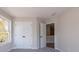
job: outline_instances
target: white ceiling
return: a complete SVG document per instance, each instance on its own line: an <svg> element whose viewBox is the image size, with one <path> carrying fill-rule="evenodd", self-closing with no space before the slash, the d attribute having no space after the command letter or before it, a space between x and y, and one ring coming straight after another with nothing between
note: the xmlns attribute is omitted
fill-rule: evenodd
<svg viewBox="0 0 79 59"><path fill-rule="evenodd" d="M48 18L52 16L55 16L61 14L64 10L68 9L64 7L65 8L61 7L2 7L1 9L10 15L14 17L39 17Z"/></svg>

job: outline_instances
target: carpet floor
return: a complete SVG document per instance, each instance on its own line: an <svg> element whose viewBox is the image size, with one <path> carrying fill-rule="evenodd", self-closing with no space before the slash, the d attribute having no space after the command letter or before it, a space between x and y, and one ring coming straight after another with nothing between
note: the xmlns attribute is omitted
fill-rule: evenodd
<svg viewBox="0 0 79 59"><path fill-rule="evenodd" d="M60 51L52 48L42 48L40 49L13 49L10 51L8 52L58 52Z"/></svg>

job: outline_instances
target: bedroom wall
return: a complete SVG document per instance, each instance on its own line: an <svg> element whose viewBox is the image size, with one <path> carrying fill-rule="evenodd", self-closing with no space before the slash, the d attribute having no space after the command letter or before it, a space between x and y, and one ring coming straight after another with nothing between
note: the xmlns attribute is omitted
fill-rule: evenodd
<svg viewBox="0 0 79 59"><path fill-rule="evenodd" d="M73 8L68 11L59 16L57 20L56 29L57 27L56 34L57 34L56 41L56 48L60 50L60 51L69 52L79 52L79 8Z"/></svg>

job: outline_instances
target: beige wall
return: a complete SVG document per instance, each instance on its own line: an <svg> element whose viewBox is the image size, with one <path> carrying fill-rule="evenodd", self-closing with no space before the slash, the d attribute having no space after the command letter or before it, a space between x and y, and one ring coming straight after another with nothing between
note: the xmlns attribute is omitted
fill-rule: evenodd
<svg viewBox="0 0 79 59"><path fill-rule="evenodd" d="M61 51L66 51L64 52L69 51L71 52L74 51L72 52L77 51L79 52L79 8L72 8L72 9L67 12L66 12L60 16L57 20L58 20L56 24L56 48L60 50Z"/></svg>
<svg viewBox="0 0 79 59"><path fill-rule="evenodd" d="M56 23L56 19L55 18L52 18L45 20L46 24Z"/></svg>

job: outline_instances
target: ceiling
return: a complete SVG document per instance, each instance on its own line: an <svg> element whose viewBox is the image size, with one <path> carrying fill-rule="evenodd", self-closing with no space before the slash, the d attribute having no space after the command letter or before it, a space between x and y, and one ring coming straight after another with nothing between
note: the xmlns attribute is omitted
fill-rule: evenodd
<svg viewBox="0 0 79 59"><path fill-rule="evenodd" d="M60 15L63 11L67 9L66 7L1 7L0 9L1 9L10 15L14 17L42 17L40 18L44 17L42 18L48 18L54 16Z"/></svg>

